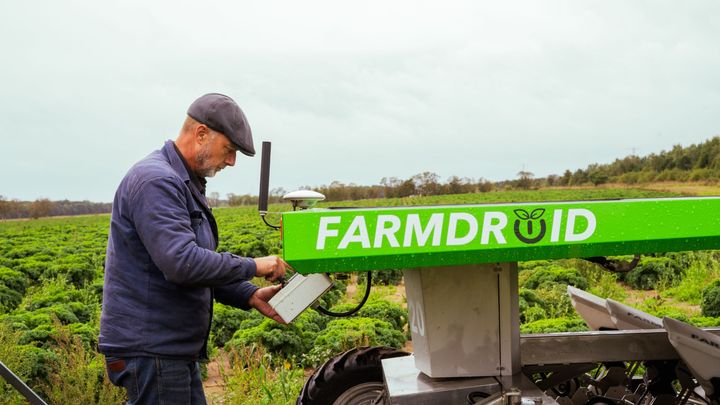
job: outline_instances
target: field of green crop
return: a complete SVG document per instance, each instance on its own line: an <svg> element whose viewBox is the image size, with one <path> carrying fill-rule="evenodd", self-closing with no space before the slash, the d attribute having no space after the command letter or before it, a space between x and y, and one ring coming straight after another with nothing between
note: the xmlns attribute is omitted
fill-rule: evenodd
<svg viewBox="0 0 720 405"><path fill-rule="evenodd" d="M109 215L0 222L0 359L51 403L121 403L124 394L104 379L103 358L95 352L102 292L103 267ZM376 279L384 285L375 287L370 300L358 316L348 319L330 319L310 309L291 325L278 325L256 314L216 304L212 332L212 363L209 368L208 397L211 402L234 404L249 403L293 403L308 371L334 354L358 345L386 345L402 348L409 339L400 270L378 272ZM611 274L583 260L540 261L520 263L521 329L525 333L584 329L585 325L574 311L565 292L568 283L598 295L622 301L656 315L669 315L703 326L720 325L720 287L712 291L720 278L719 251L660 254L644 257L636 269L625 275ZM502 192L329 203L320 206L392 206L660 197L676 194L638 190L584 189ZM253 207L216 209L221 241L219 249L246 256L281 254L282 248L278 232L264 225ZM339 280L333 292L323 298L324 305L340 309L350 307L363 289L364 277ZM0 396L6 404L24 403L8 384L0 383ZM269 209L278 212L289 207L276 204ZM271 213L267 220L277 223L280 217Z"/></svg>

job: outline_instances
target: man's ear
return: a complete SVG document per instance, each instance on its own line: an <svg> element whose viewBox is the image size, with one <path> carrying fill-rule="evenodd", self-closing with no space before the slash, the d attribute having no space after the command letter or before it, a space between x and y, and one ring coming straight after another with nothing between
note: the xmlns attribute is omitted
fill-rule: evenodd
<svg viewBox="0 0 720 405"><path fill-rule="evenodd" d="M205 142L208 138L210 134L209 128L205 125L204 124L200 124L196 126L194 131L195 139L198 144L204 144Z"/></svg>

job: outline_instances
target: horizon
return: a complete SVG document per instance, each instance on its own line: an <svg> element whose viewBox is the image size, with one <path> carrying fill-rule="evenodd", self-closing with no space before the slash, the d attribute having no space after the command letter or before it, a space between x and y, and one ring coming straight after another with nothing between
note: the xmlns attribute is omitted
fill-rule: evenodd
<svg viewBox="0 0 720 405"><path fill-rule="evenodd" d="M645 155L635 155L631 154L621 157L616 158L609 162L605 163L601 163L597 162L589 163L584 167L580 167L573 169L568 168L558 173L550 173L545 176L538 177L531 173L532 180L541 180L553 175L560 176L566 171L574 172L578 170L587 170L588 166L596 164L601 165L608 165L615 161L624 159L632 156L636 156L641 159L647 158L651 155L659 155L668 152L671 148L667 150L664 149L658 152L651 152ZM67 198L52 199L42 196L32 200L23 200L0 194L0 198L4 198L5 201L22 202L31 202L41 200L48 200L54 202L69 201L67 202L78 203L87 202L95 204L111 204L113 200L107 201L79 200L74 200ZM339 180L333 180L326 184L314 185L309 188L314 190L330 186L333 183L338 182L344 186L374 187L378 186L382 187L381 181L371 184L366 184L346 183ZM257 198L260 194L247 193L241 194L230 191L224 195L220 194L218 200L226 203L229 199L229 195L254 197ZM511 178L491 181L483 178L479 178L471 179L477 181L486 180L494 184L516 181L519 173L513 179ZM700 142L688 145L675 144L673 147L678 146L685 148L705 143L720 136L717 135ZM446 178L439 181L438 184L447 184L450 179L454 176L461 178L468 177L456 174L452 174ZM283 189L286 193L292 191L280 186L273 187L271 183L269 191L278 188ZM401 180L407 180L416 175L426 171L421 171ZM212 181L214 178L208 178L208 187ZM304 189L309 185L304 185L297 189ZM215 192L207 192L208 197Z"/></svg>

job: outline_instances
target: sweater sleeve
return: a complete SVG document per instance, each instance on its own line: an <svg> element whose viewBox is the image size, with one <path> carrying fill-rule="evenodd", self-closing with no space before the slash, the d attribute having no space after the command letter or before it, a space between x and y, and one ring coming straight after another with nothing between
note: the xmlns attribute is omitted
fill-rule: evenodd
<svg viewBox="0 0 720 405"><path fill-rule="evenodd" d="M256 265L253 259L236 256L228 252L219 253L198 245L184 194L181 187L172 178L158 177L144 182L132 196L131 213L138 235L152 260L167 280L182 286L195 286L216 287L248 280L255 276Z"/></svg>
<svg viewBox="0 0 720 405"><path fill-rule="evenodd" d="M246 281L239 282L233 283L223 286L214 288L214 296L217 301L221 303L246 310L251 308L248 303L249 299L254 294L258 287Z"/></svg>

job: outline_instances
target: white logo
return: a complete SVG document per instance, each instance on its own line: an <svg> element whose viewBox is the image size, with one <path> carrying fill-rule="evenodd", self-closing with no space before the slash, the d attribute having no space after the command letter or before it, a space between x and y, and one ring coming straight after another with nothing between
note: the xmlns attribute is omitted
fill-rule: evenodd
<svg viewBox="0 0 720 405"><path fill-rule="evenodd" d="M385 247L400 248L433 246L461 246L477 243L481 245L488 245L492 243L503 245L507 243L505 231L508 227L508 216L504 212L494 211L485 211L480 222L475 215L465 212L433 213L428 217L421 220L420 215L416 213L410 213L403 216L386 214L377 216L374 226L369 228L365 215L357 215L350 220L346 230L340 236L340 230L348 220L340 216L320 216L316 245L316 250L335 249L342 250L351 247L360 247L364 249L376 249ZM594 234L597 224L595 215L587 209L578 208L566 210L558 209L554 210L550 237L550 243L567 242L577 242L586 240ZM507 234L514 237L511 229ZM584 224L577 219L583 218Z"/></svg>

